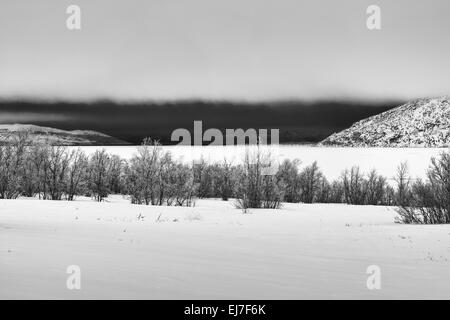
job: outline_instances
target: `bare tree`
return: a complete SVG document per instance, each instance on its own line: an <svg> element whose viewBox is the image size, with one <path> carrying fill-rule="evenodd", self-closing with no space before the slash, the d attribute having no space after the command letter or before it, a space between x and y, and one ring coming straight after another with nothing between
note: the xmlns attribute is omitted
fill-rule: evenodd
<svg viewBox="0 0 450 320"><path fill-rule="evenodd" d="M344 194L345 194L343 182L338 180L339 181L333 181L330 186L329 204L330 203L341 203L345 202L345 199Z"/></svg>
<svg viewBox="0 0 450 320"><path fill-rule="evenodd" d="M33 143L30 148L30 155L29 160L32 162L34 178L36 185L36 191L40 199L47 199L47 193L48 171L48 160L50 152L51 147L43 143Z"/></svg>
<svg viewBox="0 0 450 320"><path fill-rule="evenodd" d="M366 199L365 200L365 204L372 205L378 205L383 204L384 197L386 189L386 180L384 177L377 174L376 170L372 170L368 175L367 179L364 186Z"/></svg>
<svg viewBox="0 0 450 320"><path fill-rule="evenodd" d="M110 168L108 178L108 187L111 193L115 194L119 194L124 191L123 176L123 169L125 162L125 160L121 158L117 155L111 155L110 158Z"/></svg>
<svg viewBox="0 0 450 320"><path fill-rule="evenodd" d="M400 206L404 206L408 204L411 200L411 179L409 176L409 170L408 165L405 161L398 166L396 174L394 178L397 187L395 197L396 204Z"/></svg>
<svg viewBox="0 0 450 320"><path fill-rule="evenodd" d="M88 186L92 196L95 200L99 202L108 196L110 192L108 180L110 168L110 158L104 149L102 150L98 150L93 154L89 160L89 184Z"/></svg>
<svg viewBox="0 0 450 320"><path fill-rule="evenodd" d="M321 180L323 176L318 167L317 162L312 162L314 163L307 167L300 173L301 197L301 201L307 203L313 203L318 192L320 187Z"/></svg>
<svg viewBox="0 0 450 320"><path fill-rule="evenodd" d="M67 184L66 191L67 200L72 201L76 195L79 195L83 193L87 187L88 163L88 159L84 152L78 149L73 151L70 157L71 161L68 170Z"/></svg>
<svg viewBox="0 0 450 320"><path fill-rule="evenodd" d="M7 136L8 144L0 147L0 198L5 199L16 199L22 192L22 186L24 173L24 163L27 157L26 150L29 140L29 133L25 131L8 137Z"/></svg>
<svg viewBox="0 0 450 320"><path fill-rule="evenodd" d="M48 156L46 169L48 170L47 180L48 194L51 200L61 200L66 188L67 177L69 166L71 159L71 155L66 146L54 146L50 148L50 152Z"/></svg>
<svg viewBox="0 0 450 320"><path fill-rule="evenodd" d="M323 176L322 176L319 183L319 188L316 197L315 201L319 203L329 203L331 202L332 188L330 184L327 179Z"/></svg>
<svg viewBox="0 0 450 320"><path fill-rule="evenodd" d="M360 205L364 204L365 197L364 188L364 177L360 170L359 166L353 166L350 171L346 170L343 173L341 177L344 190L344 196L345 202L349 204Z"/></svg>

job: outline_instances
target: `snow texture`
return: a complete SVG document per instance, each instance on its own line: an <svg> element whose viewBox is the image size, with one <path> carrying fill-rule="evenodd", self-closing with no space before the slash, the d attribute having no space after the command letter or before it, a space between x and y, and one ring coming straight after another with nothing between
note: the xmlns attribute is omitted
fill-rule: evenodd
<svg viewBox="0 0 450 320"><path fill-rule="evenodd" d="M170 299L292 299L315 298L338 299L359 298L363 299L450 298L450 226L439 225L431 226L400 225L394 223L395 213L393 208L368 206L285 204L281 210L252 210L247 214L233 207L233 203L216 200L200 200L194 208L130 205L126 199L111 197L108 202L96 203L84 198L75 202L31 200L0 200L0 298L81 299L105 298ZM66 286L68 275L66 271L69 264L81 267L81 290L68 290ZM381 271L381 290L369 290L366 285L368 277L367 267L377 265Z"/></svg>

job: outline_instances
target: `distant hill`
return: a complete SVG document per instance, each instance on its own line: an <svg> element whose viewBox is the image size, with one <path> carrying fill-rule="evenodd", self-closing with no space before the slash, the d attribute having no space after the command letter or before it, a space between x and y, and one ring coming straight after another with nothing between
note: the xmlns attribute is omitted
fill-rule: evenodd
<svg viewBox="0 0 450 320"><path fill-rule="evenodd" d="M331 146L368 147L450 147L450 97L445 97L419 99L405 104L385 112L360 121L354 124L349 128L338 133L332 135L321 142L320 145Z"/></svg>
<svg viewBox="0 0 450 320"><path fill-rule="evenodd" d="M7 144L10 137L13 133L28 131L30 139L35 142L46 142L55 145L77 146L102 145L125 145L130 144L124 141L99 132L80 130L68 131L47 127L25 124L4 124L0 126L0 144Z"/></svg>

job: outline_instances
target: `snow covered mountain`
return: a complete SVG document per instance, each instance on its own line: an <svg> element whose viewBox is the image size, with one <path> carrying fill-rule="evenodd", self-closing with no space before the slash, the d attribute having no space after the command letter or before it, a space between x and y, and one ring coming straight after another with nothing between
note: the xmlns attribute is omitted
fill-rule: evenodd
<svg viewBox="0 0 450 320"><path fill-rule="evenodd" d="M128 143L124 141L99 132L93 131L76 130L72 131L67 131L59 129L39 126L26 124L0 124L0 145L7 144L12 134L20 132L28 131L30 139L35 142L46 142L55 145L77 146L86 145L84 146L93 145L127 145Z"/></svg>
<svg viewBox="0 0 450 320"><path fill-rule="evenodd" d="M450 147L450 96L445 97L420 99L410 102L388 111L357 122L349 128L343 131L334 134L322 141L319 145L326 146L372 147Z"/></svg>

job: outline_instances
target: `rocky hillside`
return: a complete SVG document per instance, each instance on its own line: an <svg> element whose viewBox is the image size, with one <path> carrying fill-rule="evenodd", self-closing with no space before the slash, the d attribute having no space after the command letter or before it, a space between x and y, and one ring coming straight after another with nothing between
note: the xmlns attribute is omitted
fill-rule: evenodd
<svg viewBox="0 0 450 320"><path fill-rule="evenodd" d="M439 98L431 98L419 99L408 103L375 116L357 122L348 129L332 135L319 144L323 146L375 147L450 147L450 97L441 97Z"/></svg>
<svg viewBox="0 0 450 320"><path fill-rule="evenodd" d="M13 134L28 131L30 140L37 142L46 142L55 145L78 146L85 145L83 146L96 145L127 145L128 143L124 141L96 131L82 131L84 130L67 131L59 129L23 124L2 124L0 127L0 144L7 144Z"/></svg>

